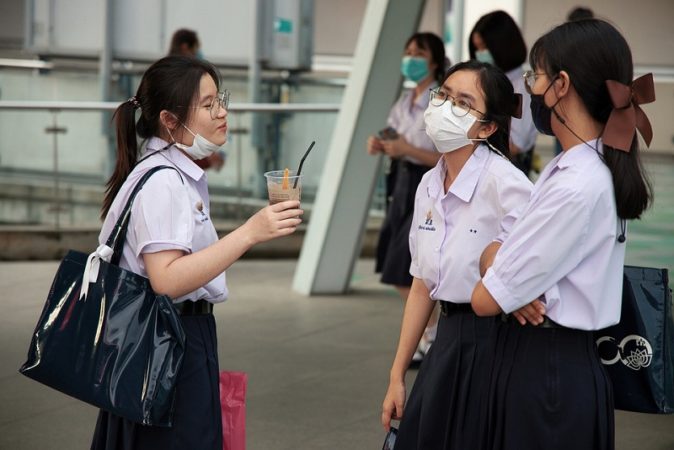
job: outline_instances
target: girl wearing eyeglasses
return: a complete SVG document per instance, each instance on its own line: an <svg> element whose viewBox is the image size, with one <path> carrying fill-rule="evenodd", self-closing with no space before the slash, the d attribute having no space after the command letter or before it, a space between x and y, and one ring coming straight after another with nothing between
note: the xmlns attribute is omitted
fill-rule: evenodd
<svg viewBox="0 0 674 450"><path fill-rule="evenodd" d="M389 387L383 403L382 423L388 431L392 418L401 420L395 449L478 449L483 432L480 428L484 421L486 390L494 345L493 332L496 318L477 318L470 306L470 297L474 284L479 278L478 261L484 247L513 222L518 207L527 203L532 185L526 177L507 158L510 119L519 115L520 97L514 94L512 86L503 72L492 65L471 61L452 66L440 87L431 92L429 105L424 114L426 132L442 155L437 165L424 176L416 192L412 225L409 236L413 282L405 308L397 352L391 369ZM420 368L409 398L406 403L405 373L428 318L437 302L441 311L436 339Z"/></svg>
<svg viewBox="0 0 674 450"><path fill-rule="evenodd" d="M620 319L626 220L639 218L651 201L651 189L640 168L637 128L648 145L653 133L639 104L654 101L652 77L646 76L632 83L633 71L631 53L627 42L611 24L595 19L564 23L536 40L529 57L533 69L526 77L531 94L531 112L539 132L557 137L564 149L541 173L530 200L507 235L487 249L484 256L486 273L474 290L471 301L476 314L487 317L506 313L499 329L489 393L488 450L565 449L614 449L614 416L611 384L599 359L592 332L616 324ZM542 301L538 308L529 303L540 296ZM510 319L513 311L520 311L518 320Z"/></svg>
<svg viewBox="0 0 674 450"><path fill-rule="evenodd" d="M135 198L120 263L121 267L148 278L154 291L171 297L179 313L186 338L186 346L175 394L172 428L145 426L135 423L100 410L91 449L176 449L219 450L223 448L220 408L217 344L213 305L225 301L228 294L224 271L255 244L291 234L300 223L299 201L287 201L263 208L238 229L219 239L210 217L210 205L205 173L193 162L211 154L225 144L227 136L228 93L219 93L219 78L215 68L208 62L185 56L170 56L157 61L144 73L136 95L119 106L115 113L117 133L117 159L113 175L108 182L102 213L104 221L98 241L104 243L125 205L128 197L138 181L149 169L163 165L174 168L160 170L151 176ZM140 153L136 135L145 141Z"/></svg>

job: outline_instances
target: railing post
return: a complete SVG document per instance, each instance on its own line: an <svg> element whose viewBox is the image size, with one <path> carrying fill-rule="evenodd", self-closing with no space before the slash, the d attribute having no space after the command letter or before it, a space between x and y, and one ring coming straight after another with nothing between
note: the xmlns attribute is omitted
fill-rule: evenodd
<svg viewBox="0 0 674 450"><path fill-rule="evenodd" d="M62 207L61 208L60 189L60 178L58 160L58 133L67 133L67 128L58 126L58 116L59 110L51 110L53 119L52 122L52 126L45 128L45 132L53 135L53 161L54 183L54 199L55 203L54 207L55 215L55 223L56 231L60 231L60 214Z"/></svg>

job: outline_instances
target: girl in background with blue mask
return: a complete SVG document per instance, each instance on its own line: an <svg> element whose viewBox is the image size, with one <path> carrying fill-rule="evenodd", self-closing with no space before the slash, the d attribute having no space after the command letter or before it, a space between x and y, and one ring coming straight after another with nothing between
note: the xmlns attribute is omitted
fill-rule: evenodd
<svg viewBox="0 0 674 450"><path fill-rule="evenodd" d="M494 65L504 71L511 82L516 93L521 94L523 99L522 117L518 119L513 119L511 124L510 145L510 153L512 162L528 176L531 169L534 156L534 147L537 135L537 130L533 123L529 106L530 99L524 85L522 66L526 60L527 49L521 31L511 16L503 11L495 11L482 16L477 22L470 33L469 44L470 58Z"/></svg>
<svg viewBox="0 0 674 450"><path fill-rule="evenodd" d="M387 177L387 209L378 244L376 270L381 276L381 282L395 286L404 301L407 297L413 279L409 274L410 258L408 242L415 192L423 174L437 163L440 155L424 131L423 115L428 105L428 91L436 86L443 77L446 66L444 44L438 36L432 33L416 33L408 39L401 62L401 72L405 79L415 83L415 87L404 92L394 105L387 120L388 127L376 136L371 136L367 142L367 152L372 155L385 154L391 159ZM415 356L415 362L419 362L436 335L433 318Z"/></svg>
<svg viewBox="0 0 674 450"><path fill-rule="evenodd" d="M416 192L409 242L412 259L409 271L414 278L404 313L397 352L391 369L389 385L382 409L382 424L388 429L392 420L401 419L395 450L480 450L486 406L486 390L489 380L490 362L493 357L495 318L479 318L471 310L470 296L475 283L479 279L478 260L484 248L514 221L517 209L528 201L531 182L504 156L508 151L510 117L519 115L520 97L516 96L506 76L494 66L474 61L453 65L442 85L430 93L430 104L424 114L426 132L442 156L436 166L425 174ZM441 311L436 339L424 359L407 402L406 398L405 373L425 324L438 303Z"/></svg>

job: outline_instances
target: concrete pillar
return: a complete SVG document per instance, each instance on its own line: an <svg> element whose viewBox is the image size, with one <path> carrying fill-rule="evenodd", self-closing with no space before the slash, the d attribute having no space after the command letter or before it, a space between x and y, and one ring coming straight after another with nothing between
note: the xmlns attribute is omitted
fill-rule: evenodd
<svg viewBox="0 0 674 450"><path fill-rule="evenodd" d="M355 261L358 257L371 199L381 158L372 157L366 153L366 138L385 126L386 117L398 95L401 81L400 63L406 39L417 30L425 0L369 0L367 6L354 56L353 67L344 95L331 143L317 142L313 152L329 150L308 229L303 245L293 283L294 290L307 295L315 294L344 293L348 289Z"/></svg>

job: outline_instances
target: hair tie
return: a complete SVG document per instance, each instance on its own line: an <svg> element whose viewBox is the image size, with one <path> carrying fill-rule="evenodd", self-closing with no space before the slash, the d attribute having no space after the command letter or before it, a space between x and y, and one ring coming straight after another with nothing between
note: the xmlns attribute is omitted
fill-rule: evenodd
<svg viewBox="0 0 674 450"><path fill-rule="evenodd" d="M606 80L606 84L613 108L604 129L602 139L604 144L629 153L636 130L640 132L647 146L649 146L653 135L652 128L648 118L639 105L655 102L655 94L652 72L634 80L629 86L614 80Z"/></svg>
<svg viewBox="0 0 674 450"><path fill-rule="evenodd" d="M513 99L513 110L511 116L517 119L521 119L522 115L522 105L523 99L522 94L516 93L515 92Z"/></svg>
<svg viewBox="0 0 674 450"><path fill-rule="evenodd" d="M127 103L130 103L133 107L135 109L139 109L141 106L139 101L137 97L135 96L131 96L127 101Z"/></svg>

